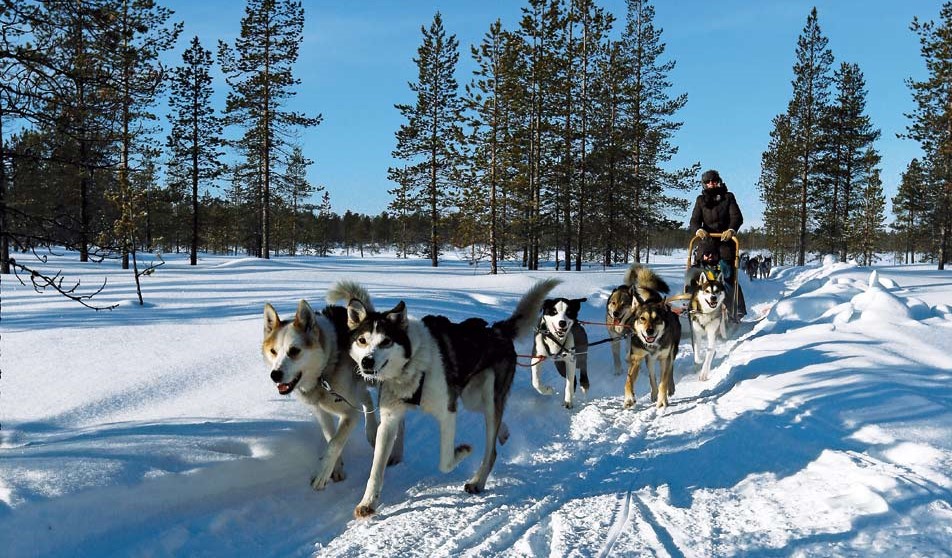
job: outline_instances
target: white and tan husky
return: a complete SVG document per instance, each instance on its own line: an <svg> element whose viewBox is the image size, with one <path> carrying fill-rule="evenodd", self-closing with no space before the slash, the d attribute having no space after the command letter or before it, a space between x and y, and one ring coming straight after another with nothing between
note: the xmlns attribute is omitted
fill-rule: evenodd
<svg viewBox="0 0 952 558"><path fill-rule="evenodd" d="M508 437L508 430L503 422L503 413L515 373L516 361L514 339L531 333L544 298L559 281L549 280L537 283L521 299L508 319L489 325L483 319L471 318L457 324L442 316L425 316L422 320L410 319L403 301L384 313L370 311L358 298L348 304L348 325L351 331L350 353L363 377L379 386L381 423L376 442L370 476L363 497L355 509L354 516L362 519L375 513L383 485L384 468L405 413L415 406L433 416L439 424L440 471L452 471L473 449L467 444L455 445L457 401L461 398L467 408L482 413L485 418L485 452L480 466L463 488L470 493L481 493L497 457L496 440L503 444Z"/></svg>
<svg viewBox="0 0 952 558"><path fill-rule="evenodd" d="M727 314L725 285L720 274L713 278L709 278L707 273L702 272L697 281L697 286L692 297L690 318L695 367L701 366L699 380L704 382L708 379L715 352L718 333L722 338L727 339L726 325L727 321Z"/></svg>
<svg viewBox="0 0 952 558"><path fill-rule="evenodd" d="M316 490L324 489L330 479L337 482L345 478L341 453L352 430L364 416L367 441L373 446L379 422L366 384L354 372L355 364L349 356L349 335L345 308L338 306L328 306L318 315L305 300L300 300L293 319L283 321L270 303L264 305L264 336L262 351L270 376L278 392L283 395L294 393L300 401L310 407L322 430L327 443L326 452L319 458L317 470L311 478L311 486ZM357 284L347 283L352 298L358 298L371 307L369 296Z"/></svg>

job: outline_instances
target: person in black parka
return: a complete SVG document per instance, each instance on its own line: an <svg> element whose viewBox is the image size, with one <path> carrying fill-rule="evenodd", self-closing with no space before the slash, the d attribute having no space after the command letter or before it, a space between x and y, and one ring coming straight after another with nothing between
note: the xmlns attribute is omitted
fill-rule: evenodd
<svg viewBox="0 0 952 558"><path fill-rule="evenodd" d="M743 216L733 193L729 192L718 171L712 169L704 172L701 178L704 190L697 198L690 221L690 227L701 240L714 240L720 255L720 259L725 261L731 266L732 274L736 274L735 261L735 244L731 239L743 223ZM737 315L733 317L737 320L746 314L746 307L738 285ZM721 233L723 237L719 240L710 237L709 233Z"/></svg>

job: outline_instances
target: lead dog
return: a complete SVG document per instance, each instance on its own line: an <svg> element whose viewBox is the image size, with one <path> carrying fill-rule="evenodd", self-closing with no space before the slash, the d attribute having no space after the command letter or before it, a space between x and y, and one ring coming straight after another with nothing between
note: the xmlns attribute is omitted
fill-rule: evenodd
<svg viewBox="0 0 952 558"><path fill-rule="evenodd" d="M722 277L719 273L712 279L708 277L708 273L701 273L698 279L697 286L692 297L690 318L695 366L702 365L701 355L705 354L699 377L699 381L707 381L714 356L718 332L722 338L727 339L726 325L727 321L726 292ZM706 345L702 347L702 343L706 338Z"/></svg>
<svg viewBox="0 0 952 558"><path fill-rule="evenodd" d="M629 366L625 386L624 408L631 408L635 405L634 386L637 379L641 363L645 360L651 388L651 401L655 401L659 409L668 406L668 397L675 393L674 374L674 365L681 333L681 326L678 316L663 302L652 302L640 301L634 312L633 321L634 334L628 356ZM654 370L656 362L659 369L660 383L655 379Z"/></svg>
<svg viewBox="0 0 952 558"><path fill-rule="evenodd" d="M588 391L589 385L587 370L588 337L584 327L578 321L578 314L584 298L574 299L557 298L545 300L542 305L542 314L534 340L534 355L531 370L533 387L542 395L551 395L555 390L550 386L542 384L540 376L543 362L547 359L553 360L558 372L565 380L564 408L571 409L574 404L574 393L576 386L576 370L579 374L578 380L584 393Z"/></svg>
<svg viewBox="0 0 952 558"><path fill-rule="evenodd" d="M283 395L294 393L300 401L311 408L327 442L327 447L319 459L317 470L311 479L312 489L319 490L324 489L330 479L337 482L345 478L341 454L351 432L364 415L366 439L373 447L378 427L378 419L373 409L373 403L365 383L353 373L354 364L349 355L349 333L345 308L338 306L327 306L317 315L306 301L300 300L293 320L281 320L271 303L264 306L264 339L262 345L262 353L278 392ZM349 298L359 299L372 308L368 294L356 284L348 283Z"/></svg>
<svg viewBox="0 0 952 558"><path fill-rule="evenodd" d="M381 424L376 441L372 466L364 495L354 512L355 517L362 518L374 514L382 489L384 468L397 432L397 426L409 409L417 406L438 420L440 435L440 471L452 471L473 449L465 444L454 447L457 410L457 400L461 397L466 408L481 412L485 418L485 452L480 466L463 488L470 493L482 492L497 455L496 442L505 443L509 432L501 419L515 373L516 357L513 339L530 333L544 298L559 281L547 280L538 283L525 294L510 317L491 326L478 317L455 323L442 316L426 316L421 320L409 319L403 301L389 311L381 313L370 311L359 299L352 300L348 306L348 323L351 333L350 353L361 376L380 385Z"/></svg>
<svg viewBox="0 0 952 558"><path fill-rule="evenodd" d="M639 303L632 293L637 293L641 300L647 302L655 302L663 300L665 295L670 292L670 288L664 280L649 268L639 264L634 264L625 272L624 283L613 290L606 304L606 322L611 345L614 375L621 375L622 369L622 364L620 352L622 338L629 338L629 353L631 348L632 316Z"/></svg>

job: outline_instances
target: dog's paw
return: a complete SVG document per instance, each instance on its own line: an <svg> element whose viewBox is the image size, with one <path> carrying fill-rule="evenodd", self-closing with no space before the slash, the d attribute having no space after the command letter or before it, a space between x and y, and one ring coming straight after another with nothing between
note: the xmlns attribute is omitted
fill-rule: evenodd
<svg viewBox="0 0 952 558"><path fill-rule="evenodd" d="M572 409L573 407L573 402L571 401L564 401L563 403L563 407L567 409Z"/></svg>
<svg viewBox="0 0 952 558"><path fill-rule="evenodd" d="M354 511L354 515L355 519L365 519L370 517L375 514L375 510L372 506L366 505L358 505Z"/></svg>
<svg viewBox="0 0 952 558"><path fill-rule="evenodd" d="M656 404L657 409L662 409L668 406L668 401L666 396L659 398Z"/></svg>
<svg viewBox="0 0 952 558"><path fill-rule="evenodd" d="M471 482L467 482L464 486L465 491L470 494L480 494L483 490L477 483Z"/></svg>
<svg viewBox="0 0 952 558"><path fill-rule="evenodd" d="M534 386L537 392L543 395L551 395L555 393L555 389L550 386L546 385L541 385L539 386Z"/></svg>
<svg viewBox="0 0 952 558"><path fill-rule="evenodd" d="M633 408L635 404L634 399L632 399L626 398L624 401L623 408L628 409L629 409Z"/></svg>

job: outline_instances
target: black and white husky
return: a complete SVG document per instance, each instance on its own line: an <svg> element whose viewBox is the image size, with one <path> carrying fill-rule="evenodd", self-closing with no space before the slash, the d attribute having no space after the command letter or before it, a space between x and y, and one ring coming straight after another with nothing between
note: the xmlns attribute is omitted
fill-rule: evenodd
<svg viewBox="0 0 952 558"><path fill-rule="evenodd" d="M690 318L695 366L701 365L699 380L704 382L708 379L715 352L718 333L722 338L727 339L726 327L727 319L727 311L725 286L720 273L714 278L709 278L707 273L702 272L699 276L696 288L692 297ZM701 359L704 353L703 366ZM707 343L702 345L703 340Z"/></svg>
<svg viewBox="0 0 952 558"><path fill-rule="evenodd" d="M322 430L327 443L326 451L319 459L317 470L311 479L311 486L316 490L324 489L329 480L340 481L345 478L341 454L351 432L364 415L367 440L373 447L379 423L366 384L354 374L354 364L348 353L350 343L346 308L339 306L327 306L318 315L305 300L300 300L293 319L283 321L270 303L264 305L264 336L262 351L270 376L278 392L283 395L294 393L302 402L310 407ZM371 307L369 297L359 285L347 283L347 299L361 299L365 305Z"/></svg>
<svg viewBox="0 0 952 558"><path fill-rule="evenodd" d="M382 490L384 469L397 433L399 423L410 408L417 407L432 415L439 423L440 439L440 471L452 471L473 449L467 444L455 446L457 402L460 397L467 408L483 413L485 418L485 452L480 466L463 488L470 493L481 493L496 458L496 440L505 443L509 432L501 419L516 369L514 339L531 332L544 298L559 281L550 279L538 283L525 294L510 317L490 326L483 319L471 318L457 324L442 316L426 316L421 320L409 319L403 301L384 313L370 311L358 298L348 304L348 323L351 333L350 353L362 378L379 384L381 421L376 441L370 475L364 495L354 512L355 517L362 518L374 514Z"/></svg>
<svg viewBox="0 0 952 558"><path fill-rule="evenodd" d="M558 372L565 380L564 407L570 409L574 406L574 392L576 388L576 371L578 371L578 381L584 393L589 389L589 379L587 373L588 338L585 329L578 321L578 314L586 298L572 299L557 298L544 300L542 307L542 315L534 339L533 361L531 366L532 384L536 391L544 395L554 394L554 388L542 383L541 376L542 365L545 360L553 360Z"/></svg>

